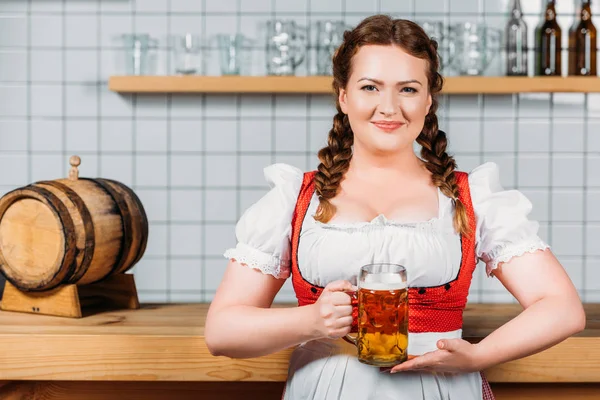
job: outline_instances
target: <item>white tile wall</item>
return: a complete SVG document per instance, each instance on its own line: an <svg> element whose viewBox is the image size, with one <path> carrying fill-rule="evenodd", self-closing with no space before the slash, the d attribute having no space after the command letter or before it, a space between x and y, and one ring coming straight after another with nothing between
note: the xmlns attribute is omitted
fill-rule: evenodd
<svg viewBox="0 0 600 400"><path fill-rule="evenodd" d="M68 120L65 125L66 129L66 143L65 150L70 153L85 152L95 152L98 148L98 125L96 120Z"/></svg>
<svg viewBox="0 0 600 400"><path fill-rule="evenodd" d="M0 81L10 81L14 82L25 81L27 80L27 52L22 50L6 50L4 51L0 51Z"/></svg>
<svg viewBox="0 0 600 400"><path fill-rule="evenodd" d="M204 132L202 121L196 120L170 120L170 135L167 137L170 142L170 150L176 152L200 152L205 148L203 143L204 139L203 130Z"/></svg>
<svg viewBox="0 0 600 400"><path fill-rule="evenodd" d="M64 92L65 110L65 114L70 117L96 117L98 114L98 89L97 85L83 84L81 85L72 85L66 86Z"/></svg>
<svg viewBox="0 0 600 400"><path fill-rule="evenodd" d="M133 185L133 160L131 156L127 155L120 155L104 154L100 156L100 161L99 176L108 177L129 186Z"/></svg>
<svg viewBox="0 0 600 400"><path fill-rule="evenodd" d="M66 177L64 170L64 158L60 155L53 155L37 154L32 156L31 179L33 182L42 180L55 179L58 177Z"/></svg>
<svg viewBox="0 0 600 400"><path fill-rule="evenodd" d="M273 16L295 19L300 25L314 28L315 20L344 18L349 25L379 11L407 18L458 21L485 19L491 26L504 27L509 0L411 0L407 1L385 0L259 0L255 1L221 0L121 0L64 2L59 0L0 1L0 191L5 192L37 180L62 178L68 173L68 157L75 153L82 155L81 175L113 178L134 188L143 202L150 222L150 238L145 256L134 269L142 301L210 301L227 267L221 252L235 244L235 221L268 190L262 168L274 162L286 162L304 169L316 168L316 152L325 145L335 108L332 96L280 95L121 95L108 91L106 79L124 71L123 33L149 33L158 40L159 47L152 57L154 74L168 74L174 71L168 36L190 32L202 35L207 46L201 73L219 76L219 53L211 39L217 33L241 31L255 40L243 73L255 75L265 74L264 22ZM569 94L441 96L440 127L448 133L449 148L464 171L489 160L500 164L502 185L521 190L534 204L530 217L540 222L540 236L549 241L586 301L600 301L600 206L600 134L600 94ZM469 301L514 302L497 280L487 278L481 266L473 279ZM541 12L540 2L522 2L529 27L530 47ZM574 12L573 2L559 2L558 10L563 32L567 32ZM298 69L299 76L315 70L314 48ZM288 281L275 301L293 301L294 294ZM492 71L501 71L501 56ZM594 3L594 12L600 14L600 3Z"/></svg>
<svg viewBox="0 0 600 400"><path fill-rule="evenodd" d="M29 39L31 46L36 47L60 47L66 44L64 40L64 32L66 29L65 21L61 15L53 14L47 15L32 15L29 19L30 30ZM24 20L10 30L14 29L10 34L17 36L16 41L11 40L10 45L27 46L27 36L26 31L27 25ZM96 43L88 43L89 46ZM3 22L2 26L7 26ZM16 21L12 23L16 24Z"/></svg>
<svg viewBox="0 0 600 400"><path fill-rule="evenodd" d="M12 152L17 151L23 152L27 150L27 137L19 133L27 131L27 122L23 120L0 120L0 146L3 150Z"/></svg>
<svg viewBox="0 0 600 400"><path fill-rule="evenodd" d="M60 83L63 78L63 54L57 50L40 49L30 53L31 61L31 65L30 78L32 82L47 82ZM25 67L22 72L28 72Z"/></svg>

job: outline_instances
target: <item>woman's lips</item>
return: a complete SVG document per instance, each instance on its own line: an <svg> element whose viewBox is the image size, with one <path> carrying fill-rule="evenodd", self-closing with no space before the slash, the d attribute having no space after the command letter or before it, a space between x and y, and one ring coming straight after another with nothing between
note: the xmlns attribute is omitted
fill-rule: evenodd
<svg viewBox="0 0 600 400"><path fill-rule="evenodd" d="M404 125L404 123L398 122L372 122L376 127L382 130L387 132L391 132L399 128Z"/></svg>

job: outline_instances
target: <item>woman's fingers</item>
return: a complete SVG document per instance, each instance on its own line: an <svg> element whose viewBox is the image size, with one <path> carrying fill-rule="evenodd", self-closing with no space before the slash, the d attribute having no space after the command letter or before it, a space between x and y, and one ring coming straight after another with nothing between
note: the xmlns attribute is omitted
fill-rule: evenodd
<svg viewBox="0 0 600 400"><path fill-rule="evenodd" d="M325 286L324 291L337 292L351 291L355 291L356 287L352 285L349 281L345 280L340 280L329 283Z"/></svg>
<svg viewBox="0 0 600 400"><path fill-rule="evenodd" d="M331 301L333 305L340 306L350 305L351 303L351 296L343 292L334 292L330 294L331 298Z"/></svg>
<svg viewBox="0 0 600 400"><path fill-rule="evenodd" d="M344 317L338 318L334 324L333 328L343 328L350 327L352 323L352 316L348 316Z"/></svg>

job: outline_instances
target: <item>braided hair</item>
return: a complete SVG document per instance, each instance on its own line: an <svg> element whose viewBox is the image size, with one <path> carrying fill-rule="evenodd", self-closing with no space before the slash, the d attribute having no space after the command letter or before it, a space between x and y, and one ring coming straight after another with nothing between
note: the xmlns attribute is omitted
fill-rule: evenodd
<svg viewBox="0 0 600 400"><path fill-rule="evenodd" d="M338 192L340 184L349 167L352 156L352 148L354 137L347 115L343 113L339 101L340 89L346 88L351 72L351 59L363 45L396 45L414 56L428 61L428 89L432 99L432 103L424 122L424 126L416 141L421 147L421 158L426 161L425 166L432 175L432 182L443 194L452 199L455 205L454 227L457 232L463 234L470 234L466 209L459 199L459 190L454 171L457 166L453 157L446 152L447 142L446 134L438 128L437 110L438 106L437 97L443 86L443 78L438 72L440 63L437 50L438 44L434 39L430 39L420 26L410 20L394 19L386 15L375 15L365 19L355 28L344 33L343 41L334 54L333 59L333 84L337 113L333 118L333 126L329 132L327 145L318 152L320 162L315 178L315 190L319 199L319 206L314 219L324 223L328 222L336 213L336 208L331 202Z"/></svg>

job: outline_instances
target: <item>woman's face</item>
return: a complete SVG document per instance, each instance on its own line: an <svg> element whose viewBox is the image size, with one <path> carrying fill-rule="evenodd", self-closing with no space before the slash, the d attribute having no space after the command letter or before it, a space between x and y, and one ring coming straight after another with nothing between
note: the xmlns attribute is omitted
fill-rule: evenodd
<svg viewBox="0 0 600 400"><path fill-rule="evenodd" d="M347 115L354 134L354 151L361 150L376 154L389 154L408 150L413 151L413 143L419 135L424 125L424 121L432 102L429 92L426 72L428 65L426 60L417 58L407 53L399 47L391 45L367 45L360 48L352 60L351 76L345 89L340 89L339 100L342 111Z"/></svg>

